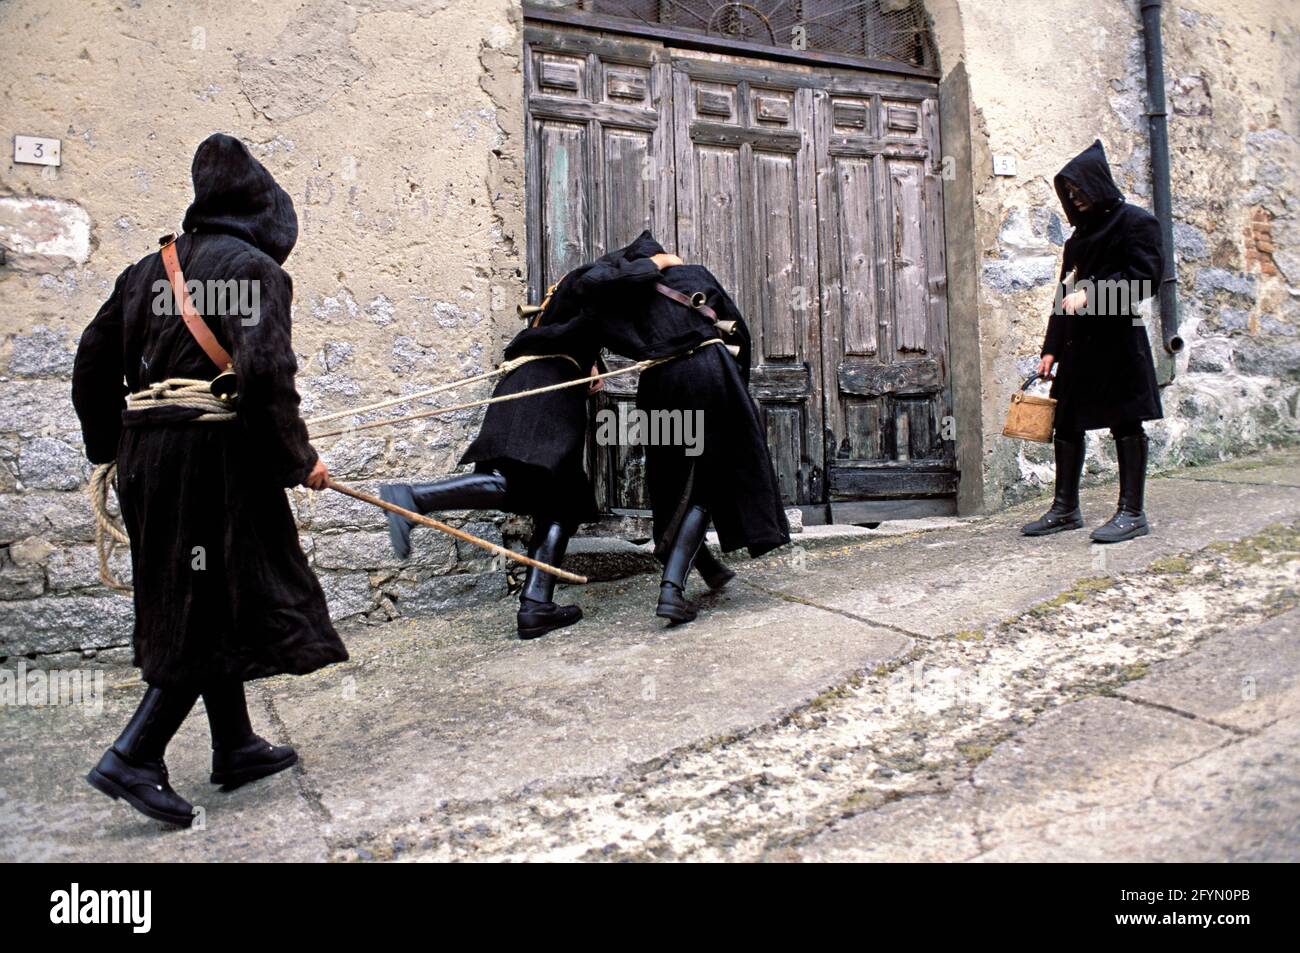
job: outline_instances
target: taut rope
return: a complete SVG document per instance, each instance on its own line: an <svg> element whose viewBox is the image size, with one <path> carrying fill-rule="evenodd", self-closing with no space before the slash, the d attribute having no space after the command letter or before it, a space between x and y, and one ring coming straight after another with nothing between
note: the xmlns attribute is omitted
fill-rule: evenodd
<svg viewBox="0 0 1300 953"><path fill-rule="evenodd" d="M505 374L529 362L542 359L559 358L569 361L581 371L577 361L567 355L527 355L504 362L495 369L435 387L356 408L339 411L310 418L304 421L309 426L345 417L357 415L394 406Z"/></svg>
<svg viewBox="0 0 1300 953"><path fill-rule="evenodd" d="M309 433L313 439L344 435L358 431L393 425L401 423L514 400L595 382L617 376L646 370L692 354L705 346L724 343L719 337L704 341L687 351L667 357L643 360L625 367L599 374L531 389L512 394L481 399L382 420L368 422L328 431ZM442 386L443 390L488 377L490 373ZM311 423L362 412L370 407L355 411L342 412L322 418L314 418ZM410 395L383 402L387 406L403 403L422 395ZM568 357L565 355L542 355L537 357Z"/></svg>

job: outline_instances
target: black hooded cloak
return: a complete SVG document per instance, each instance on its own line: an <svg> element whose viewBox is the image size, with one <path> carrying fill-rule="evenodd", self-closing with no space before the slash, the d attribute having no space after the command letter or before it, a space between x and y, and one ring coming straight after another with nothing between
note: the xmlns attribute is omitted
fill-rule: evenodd
<svg viewBox="0 0 1300 953"><path fill-rule="evenodd" d="M661 544L675 536L675 522L691 504L709 510L724 552L744 547L755 557L789 541L789 530L758 409L747 389L750 366L750 336L746 323L728 294L706 268L698 265L678 265L661 272L651 257L664 251L648 230L630 244L583 268L575 281L582 308L576 317L543 336L526 332L518 337L506 354L545 353L547 347L604 347L633 361L687 354L641 374L636 407L649 413L657 411L703 412L703 453L690 457L685 446L646 446L647 482L653 516L655 541ZM670 299L654 289L658 282L689 297L700 291L721 322L735 321L735 331L724 335L703 313ZM737 360L721 345L700 346L719 337L741 349Z"/></svg>
<svg viewBox="0 0 1300 953"><path fill-rule="evenodd" d="M349 657L329 618L322 590L303 554L284 488L301 483L317 461L298 408L290 323L291 279L281 267L295 243L298 224L291 199L238 139L215 133L199 146L191 166L195 195L175 247L187 281L256 281L260 308L253 316L236 307L214 308L210 294L198 309L219 342L233 357L238 383L235 421L195 422L200 411L176 407L124 411L126 394L170 378L212 379L218 372L173 309L155 315L154 303L167 278L158 252L127 268L79 341L73 376L73 398L91 463L117 462L117 491L131 544L135 610L134 659L149 685L201 687L217 680L244 680L284 673L302 674Z"/></svg>
<svg viewBox="0 0 1300 953"><path fill-rule="evenodd" d="M1158 292L1163 274L1162 240L1158 220L1145 210L1125 202L1112 177L1102 144L1099 140L1067 164L1055 178L1055 189L1074 231L1065 244L1060 280L1074 271L1074 288L1088 281L1091 314L1065 315L1057 305L1050 319L1041 354L1053 354L1059 364L1051 393L1057 401L1056 430L1067 433L1093 429L1121 427L1163 416L1147 332L1138 312L1140 293L1130 295L1127 303L1096 293L1101 281L1143 282L1151 294ZM1086 196L1092 207L1084 214L1075 208L1065 187L1069 180Z"/></svg>
<svg viewBox="0 0 1300 953"><path fill-rule="evenodd" d="M585 467L588 387L578 385L488 406L479 433L461 458L460 464L473 463L478 470L497 470L507 477L507 511L562 522L570 533L581 523L598 518L592 484ZM571 337L551 342L556 329L563 326L579 312L577 284L586 268L568 273L557 286L533 326L524 329L505 350L507 360L525 353L558 355L548 359L531 361L505 375L492 393L494 397L545 387L588 375L600 351L595 341ZM534 342L534 351L521 352L515 345L522 337Z"/></svg>

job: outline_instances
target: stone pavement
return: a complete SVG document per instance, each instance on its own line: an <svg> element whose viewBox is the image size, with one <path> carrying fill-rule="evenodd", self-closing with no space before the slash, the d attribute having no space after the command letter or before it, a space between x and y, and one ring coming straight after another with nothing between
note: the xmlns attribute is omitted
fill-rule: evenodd
<svg viewBox="0 0 1300 953"><path fill-rule="evenodd" d="M255 727L271 740L297 745L303 760L293 772L226 794L209 786L205 721L192 716L169 754L173 785L204 809L205 830L167 831L91 790L81 778L139 700L132 672L111 670L101 712L61 707L0 707L0 860L155 860L560 858L881 859L1300 859L1296 600L1300 513L1300 454L1172 473L1150 481L1153 536L1106 549L1089 546L1084 532L1027 541L1015 529L1044 505L897 533L898 523L827 546L803 546L737 565L741 577L722 593L703 596L699 621L669 630L651 615L658 580L647 575L566 590L587 612L582 624L532 643L514 640L510 601L434 620L401 621L345 632L353 660L305 678L272 680L249 687ZM1113 510L1113 486L1085 492L1087 522L1100 524Z"/></svg>

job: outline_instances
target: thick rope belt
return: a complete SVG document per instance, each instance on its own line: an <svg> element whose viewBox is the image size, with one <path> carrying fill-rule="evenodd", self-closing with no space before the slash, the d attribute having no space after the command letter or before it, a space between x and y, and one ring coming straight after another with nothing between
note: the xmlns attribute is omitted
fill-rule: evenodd
<svg viewBox="0 0 1300 953"><path fill-rule="evenodd" d="M210 381L178 378L170 378L127 396L127 411L137 411L155 407L181 407L203 411L194 421L211 422L229 421L236 418L235 410L230 400L217 397L210 391Z"/></svg>
<svg viewBox="0 0 1300 953"><path fill-rule="evenodd" d="M186 422L224 422L236 419L237 414L230 401L216 396L210 391L210 382L196 379L171 378L154 384L127 396L127 412L134 412L156 407L180 407L200 411L199 415ZM89 492L95 523L95 542L101 579L108 587L129 593L132 589L112 572L109 561L117 546L129 546L129 537L118 525L108 509L108 494L116 464L110 463L96 466L90 479Z"/></svg>

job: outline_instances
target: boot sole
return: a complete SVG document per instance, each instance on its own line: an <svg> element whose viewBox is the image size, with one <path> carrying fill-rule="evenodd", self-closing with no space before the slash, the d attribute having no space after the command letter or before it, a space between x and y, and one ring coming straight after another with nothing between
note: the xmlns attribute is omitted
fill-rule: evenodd
<svg viewBox="0 0 1300 953"><path fill-rule="evenodd" d="M152 819L186 828L191 827L194 819L192 814L186 815L171 814L148 806L128 790L94 768L86 776L87 782L97 790L115 800L122 799L139 812Z"/></svg>
<svg viewBox="0 0 1300 953"><path fill-rule="evenodd" d="M569 622L522 627L518 627L518 637L522 640L532 640L543 636L553 631L568 627L581 621L581 616Z"/></svg>
<svg viewBox="0 0 1300 953"><path fill-rule="evenodd" d="M298 763L298 756L296 750L291 756L279 762L270 763L237 770L218 773L214 772L210 776L210 783L221 786L225 790L233 790L239 787L284 771Z"/></svg>
<svg viewBox="0 0 1300 953"><path fill-rule="evenodd" d="M660 603L657 607L655 615L658 617L667 619L673 624L682 624L693 621L697 618L698 613L693 611L684 611L673 606Z"/></svg>
<svg viewBox="0 0 1300 953"><path fill-rule="evenodd" d="M1083 520L1076 522L1072 522L1041 530L1033 531L1026 531L1022 529L1022 535L1029 537L1040 537L1050 535L1061 532L1082 529L1084 526Z"/></svg>
<svg viewBox="0 0 1300 953"><path fill-rule="evenodd" d="M1149 535L1150 531L1150 526L1144 526L1121 536L1110 538L1099 537L1095 535L1090 535L1090 539L1095 543L1103 545L1118 543Z"/></svg>

